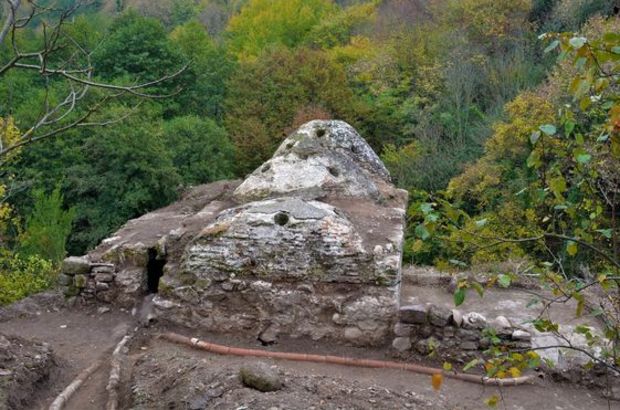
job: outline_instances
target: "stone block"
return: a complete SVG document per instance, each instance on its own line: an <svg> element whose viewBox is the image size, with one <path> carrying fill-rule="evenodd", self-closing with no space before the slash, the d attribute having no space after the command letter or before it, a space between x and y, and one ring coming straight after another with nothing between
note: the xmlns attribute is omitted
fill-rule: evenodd
<svg viewBox="0 0 620 410"><path fill-rule="evenodd" d="M108 283L113 281L114 279L114 274L105 272L95 273L95 279L97 282L101 282Z"/></svg>
<svg viewBox="0 0 620 410"><path fill-rule="evenodd" d="M452 323L457 327L461 327L463 322L463 315L461 311L456 309L453 309L452 312Z"/></svg>
<svg viewBox="0 0 620 410"><path fill-rule="evenodd" d="M114 273L115 269L115 265L114 264L94 263L92 265L92 272L95 273L105 273L110 274Z"/></svg>
<svg viewBox="0 0 620 410"><path fill-rule="evenodd" d="M531 339L531 334L528 332L524 330L523 330L518 329L514 330L511 336L512 340L523 341L530 341Z"/></svg>
<svg viewBox="0 0 620 410"><path fill-rule="evenodd" d="M62 286L68 286L72 284L73 282L73 277L69 275L61 274L60 274L58 278L58 283Z"/></svg>
<svg viewBox="0 0 620 410"><path fill-rule="evenodd" d="M353 127L343 121L312 121L303 125L284 141L275 153L272 158L247 177L234 193L235 198L242 202L261 200L267 197L290 196L309 198L324 197L328 195L336 195L340 197L378 197L381 183L389 181L389 173L377 155Z"/></svg>
<svg viewBox="0 0 620 410"><path fill-rule="evenodd" d="M400 321L406 324L426 324L428 321L428 305L412 305L402 306L399 311L399 315Z"/></svg>
<svg viewBox="0 0 620 410"><path fill-rule="evenodd" d="M426 338L432 335L434 330L435 329L431 326L429 325L426 325L418 327L417 332L417 334L421 337Z"/></svg>
<svg viewBox="0 0 620 410"><path fill-rule="evenodd" d="M399 322L397 322L394 327L394 334L398 337L410 337L413 331L413 326Z"/></svg>
<svg viewBox="0 0 620 410"><path fill-rule="evenodd" d="M463 350L478 350L479 345L477 342L473 341L467 341L467 340L461 342L460 347Z"/></svg>
<svg viewBox="0 0 620 410"><path fill-rule="evenodd" d="M444 327L449 324L452 317L452 310L449 309L442 306L432 305L429 310L428 318L430 323L435 326L440 327Z"/></svg>
<svg viewBox="0 0 620 410"><path fill-rule="evenodd" d="M72 297L77 296L80 292L80 290L76 287L72 285L68 286L65 286L61 287L61 290L66 297Z"/></svg>
<svg viewBox="0 0 620 410"><path fill-rule="evenodd" d="M513 329L511 323L505 316L499 316L492 320L487 324L495 331L496 335L501 336L509 336L513 333Z"/></svg>
<svg viewBox="0 0 620 410"><path fill-rule="evenodd" d="M110 303L114 300L114 296L113 292L107 291L98 291L95 296L97 300L102 301L100 302Z"/></svg>
<svg viewBox="0 0 620 410"><path fill-rule="evenodd" d="M363 335L362 331L359 328L355 327L347 327L344 332L344 338L348 341L353 343L357 343L362 339Z"/></svg>
<svg viewBox="0 0 620 410"><path fill-rule="evenodd" d="M261 362L253 365L243 366L240 370L240 377L243 384L248 387L264 392L270 392L279 390L283 387L283 383L276 370L273 369L265 363Z"/></svg>
<svg viewBox="0 0 620 410"><path fill-rule="evenodd" d="M471 312L463 315L463 322L462 327L466 329L475 329L480 330L486 327L487 323L486 318L482 315L476 312Z"/></svg>
<svg viewBox="0 0 620 410"><path fill-rule="evenodd" d="M416 351L423 355L427 355L439 348L442 344L436 339L432 337L420 340L416 343L414 347Z"/></svg>
<svg viewBox="0 0 620 410"><path fill-rule="evenodd" d="M456 337L465 340L478 340L480 337L480 331L478 331L474 329L467 329L459 328L456 333Z"/></svg>
<svg viewBox="0 0 620 410"><path fill-rule="evenodd" d="M258 338L259 341L264 345L270 345L276 343L278 336L278 327L273 325L272 325L263 331L262 331Z"/></svg>
<svg viewBox="0 0 620 410"><path fill-rule="evenodd" d="M86 274L90 273L91 267L90 261L86 257L82 257L70 256L72 257L65 258L62 263L61 272L65 274L70 275Z"/></svg>
<svg viewBox="0 0 620 410"><path fill-rule="evenodd" d="M456 330L454 327L450 326L446 326L443 330L443 336L446 338L453 338L456 334Z"/></svg>
<svg viewBox="0 0 620 410"><path fill-rule="evenodd" d="M102 291L109 290L110 286L108 283L104 282L97 282L96 285L96 290L98 291Z"/></svg>
<svg viewBox="0 0 620 410"><path fill-rule="evenodd" d="M400 352L404 352L410 350L412 346L411 341L409 337L398 337L393 340L392 347L396 350Z"/></svg>

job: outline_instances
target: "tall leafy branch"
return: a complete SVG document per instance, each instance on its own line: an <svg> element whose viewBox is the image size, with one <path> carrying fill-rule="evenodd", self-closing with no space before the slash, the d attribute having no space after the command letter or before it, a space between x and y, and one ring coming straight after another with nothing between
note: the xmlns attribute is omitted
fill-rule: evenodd
<svg viewBox="0 0 620 410"><path fill-rule="evenodd" d="M532 323L537 330L555 334L559 345L545 347L573 349L588 357L592 363L616 372L620 371L620 271L618 218L620 197L620 183L617 172L620 161L620 33L610 31L591 38L565 33L542 35L541 39L548 40L547 53L558 51L558 64L571 74L567 82L568 97L554 115L534 112L542 103L535 103L521 119L514 110L511 124L497 127L496 132L530 132L524 144L512 146L496 158L493 153L502 139L494 136L487 145L487 154L445 194L418 194L410 212L415 228L414 250L422 252L430 246L443 246L445 262L461 269L491 249L499 248L504 257L529 255L526 264L513 272L493 274L485 284L466 277L458 281L454 299L457 305L463 303L469 288L483 295L485 288L493 286L508 287L524 273L533 274L547 292L538 292L533 304L541 306L539 315ZM508 152L516 162L523 161L519 182L522 187L518 192L500 191L496 198L476 199L487 207L496 201L520 203L508 209L521 211L523 228L505 236L501 211L475 214L462 208L458 197L473 180L481 187L480 193L489 196L500 182L474 172L500 173ZM575 344L549 316L550 306L575 301L577 318L588 311L602 322L602 333L587 325L577 326L575 330L585 338L588 348ZM490 348L491 357L484 367L489 374L505 371L508 365L522 369L527 356ZM534 118L545 122L522 124ZM527 248L527 255L518 252Z"/></svg>

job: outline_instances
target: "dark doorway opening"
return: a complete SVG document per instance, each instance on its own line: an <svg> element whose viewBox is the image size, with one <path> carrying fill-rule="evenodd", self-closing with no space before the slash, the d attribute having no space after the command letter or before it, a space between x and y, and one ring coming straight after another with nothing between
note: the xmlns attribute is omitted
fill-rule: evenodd
<svg viewBox="0 0 620 410"><path fill-rule="evenodd" d="M166 263L165 259L158 258L157 250L154 248L149 248L148 251L147 274L147 292L150 294L157 293L160 279L163 275L163 268Z"/></svg>

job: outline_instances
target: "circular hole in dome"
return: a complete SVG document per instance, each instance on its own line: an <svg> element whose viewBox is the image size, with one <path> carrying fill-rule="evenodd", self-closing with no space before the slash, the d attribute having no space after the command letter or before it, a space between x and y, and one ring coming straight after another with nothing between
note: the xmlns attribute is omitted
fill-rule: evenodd
<svg viewBox="0 0 620 410"><path fill-rule="evenodd" d="M274 222L278 225L283 226L287 224L289 220L289 216L286 213L282 212L278 212L274 217Z"/></svg>
<svg viewBox="0 0 620 410"><path fill-rule="evenodd" d="M270 164L266 164L261 168L261 172L267 172L271 167L271 165Z"/></svg>
<svg viewBox="0 0 620 410"><path fill-rule="evenodd" d="M329 172L332 176L337 177L341 174L340 173L338 169L334 167L329 167L327 168Z"/></svg>
<svg viewBox="0 0 620 410"><path fill-rule="evenodd" d="M320 128L316 130L316 135L319 139L320 138L326 135L326 130L322 128Z"/></svg>

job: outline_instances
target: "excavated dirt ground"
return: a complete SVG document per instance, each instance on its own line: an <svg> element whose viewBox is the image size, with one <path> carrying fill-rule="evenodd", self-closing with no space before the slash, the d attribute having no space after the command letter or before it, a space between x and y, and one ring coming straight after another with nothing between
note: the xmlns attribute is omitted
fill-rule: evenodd
<svg viewBox="0 0 620 410"><path fill-rule="evenodd" d="M57 367L52 370L50 376L43 386L45 391L36 391L28 405L23 409L47 409L53 400L77 375L81 371L103 355L109 356L109 351L125 333L133 319L127 312L111 311L104 314L97 313L96 308L61 308L58 297L48 297L44 294L24 300L9 308L0 311L0 334L17 336L46 343L50 346L56 359ZM104 364L77 393L66 408L75 410L98 409L104 408L107 399L105 388L108 377L109 368ZM8 318L12 314L14 318Z"/></svg>
<svg viewBox="0 0 620 410"><path fill-rule="evenodd" d="M533 385L497 389L447 379L439 392L433 391L429 376L394 370L354 368L335 365L267 360L216 355L172 344L155 337L159 332L171 329L156 327L140 330L130 345L124 364L121 396L123 409L305 409L484 409L484 398L499 393L504 397L504 409L520 409L593 410L614 408L617 403L607 401L594 392L571 385L539 380ZM0 333L38 339L49 344L58 359L59 368L33 397L34 401L24 409L46 409L53 399L78 373L103 354L107 355L126 330L134 326L134 319L127 313L115 309L99 314L95 308L81 309L75 308L59 309L57 305L34 308L32 302L27 313L20 310L19 317L8 320L6 310L1 313ZM203 338L213 342L237 346L286 351L383 359L389 358L383 349L370 350L297 340L280 339L277 345L264 347L254 340L205 334L189 329L172 329L187 336ZM239 380L239 367L261 360L274 367L284 381L284 387L277 392L263 393L243 386ZM91 377L71 400L66 408L76 410L103 409L107 400L106 385L110 368L106 364Z"/></svg>

